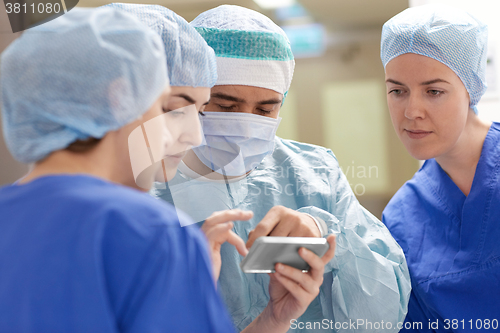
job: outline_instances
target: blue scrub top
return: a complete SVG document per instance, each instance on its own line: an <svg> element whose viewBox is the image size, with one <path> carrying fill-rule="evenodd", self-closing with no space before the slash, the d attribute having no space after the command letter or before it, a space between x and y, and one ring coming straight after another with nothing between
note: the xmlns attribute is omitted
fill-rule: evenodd
<svg viewBox="0 0 500 333"><path fill-rule="evenodd" d="M24 185L11 185L0 189L0 332L218 332L233 332L231 321L215 288L211 274L211 267L204 237L195 228L181 228L174 209L144 193L88 176L59 175L42 177Z"/></svg>
<svg viewBox="0 0 500 333"><path fill-rule="evenodd" d="M406 326L413 328L402 331L415 332L475 332L488 327L500 329L500 123L493 123L485 139L469 196L465 196L434 159L428 160L409 182L405 184L390 201L383 214L383 221L404 250L410 272L412 287ZM422 323L421 328L416 326Z"/></svg>

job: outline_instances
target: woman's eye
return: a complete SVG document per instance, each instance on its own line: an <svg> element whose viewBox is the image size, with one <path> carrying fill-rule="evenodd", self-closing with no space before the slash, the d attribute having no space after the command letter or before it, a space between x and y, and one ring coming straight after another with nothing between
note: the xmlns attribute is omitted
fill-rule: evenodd
<svg viewBox="0 0 500 333"><path fill-rule="evenodd" d="M170 117L171 116L179 116L185 113L183 111L179 111L173 110L167 108L166 110L164 107L163 111L164 113L168 113Z"/></svg>
<svg viewBox="0 0 500 333"><path fill-rule="evenodd" d="M404 92L400 89L393 89L391 90L390 90L388 94L392 94L397 95L397 96L402 94Z"/></svg>
<svg viewBox="0 0 500 333"><path fill-rule="evenodd" d="M205 116L205 113L203 111L199 111L199 115L204 116Z"/></svg>
<svg viewBox="0 0 500 333"><path fill-rule="evenodd" d="M438 96L444 93L442 92L444 91L434 90L429 90L429 93L434 96Z"/></svg>

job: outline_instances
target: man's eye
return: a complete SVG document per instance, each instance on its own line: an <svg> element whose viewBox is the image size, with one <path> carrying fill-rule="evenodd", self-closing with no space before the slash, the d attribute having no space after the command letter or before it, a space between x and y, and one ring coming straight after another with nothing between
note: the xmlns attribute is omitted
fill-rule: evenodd
<svg viewBox="0 0 500 333"><path fill-rule="evenodd" d="M267 110L263 109L257 109L259 113L265 114L268 115L266 114L271 114L272 111Z"/></svg>
<svg viewBox="0 0 500 333"><path fill-rule="evenodd" d="M218 107L222 110L226 111L230 111L234 110L235 106L236 105L226 106L222 105L218 105Z"/></svg>

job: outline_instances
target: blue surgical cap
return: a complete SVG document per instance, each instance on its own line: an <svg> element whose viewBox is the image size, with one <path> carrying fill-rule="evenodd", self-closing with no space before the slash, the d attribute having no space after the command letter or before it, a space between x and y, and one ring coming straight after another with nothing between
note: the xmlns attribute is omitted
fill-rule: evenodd
<svg viewBox="0 0 500 333"><path fill-rule="evenodd" d="M161 37L165 46L169 79L171 86L214 87L217 79L217 69L214 51L186 20L167 8L157 5L145 5L114 3L107 6L124 10L132 14L159 34Z"/></svg>
<svg viewBox="0 0 500 333"><path fill-rule="evenodd" d="M477 113L477 104L487 88L485 74L487 55L487 26L466 12L453 7L439 4L432 4L410 8L405 10L392 18L384 24L382 32L381 49L381 57L384 67L394 58L405 53L413 53L429 57L444 64L454 71L464 84L470 96L470 107Z"/></svg>
<svg viewBox="0 0 500 333"><path fill-rule="evenodd" d="M217 58L218 79L216 85L245 85L266 88L285 94L290 86L295 64L289 40L283 30L267 17L260 13L243 7L231 5L223 5L202 13L197 17L191 23L215 51Z"/></svg>
<svg viewBox="0 0 500 333"><path fill-rule="evenodd" d="M1 80L3 127L6 143L13 156L21 162L30 163L43 159L51 152L65 148L74 141L89 138L102 138L107 132L115 130L137 119L148 110L168 85L164 48L158 35L129 14L110 8L94 9L75 9L51 21L26 31L2 53L1 70Z"/></svg>

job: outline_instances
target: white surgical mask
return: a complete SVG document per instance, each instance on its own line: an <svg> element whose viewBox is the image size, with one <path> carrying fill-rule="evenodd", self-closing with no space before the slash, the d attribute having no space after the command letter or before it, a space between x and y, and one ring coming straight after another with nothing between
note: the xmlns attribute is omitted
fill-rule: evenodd
<svg viewBox="0 0 500 333"><path fill-rule="evenodd" d="M201 117L204 140L200 146L193 148L193 150L199 159L208 167L217 172L226 176L237 176L244 175L258 166L267 155L271 154L274 148L274 140L281 118L276 119L248 113L232 112L205 112L205 116Z"/></svg>

